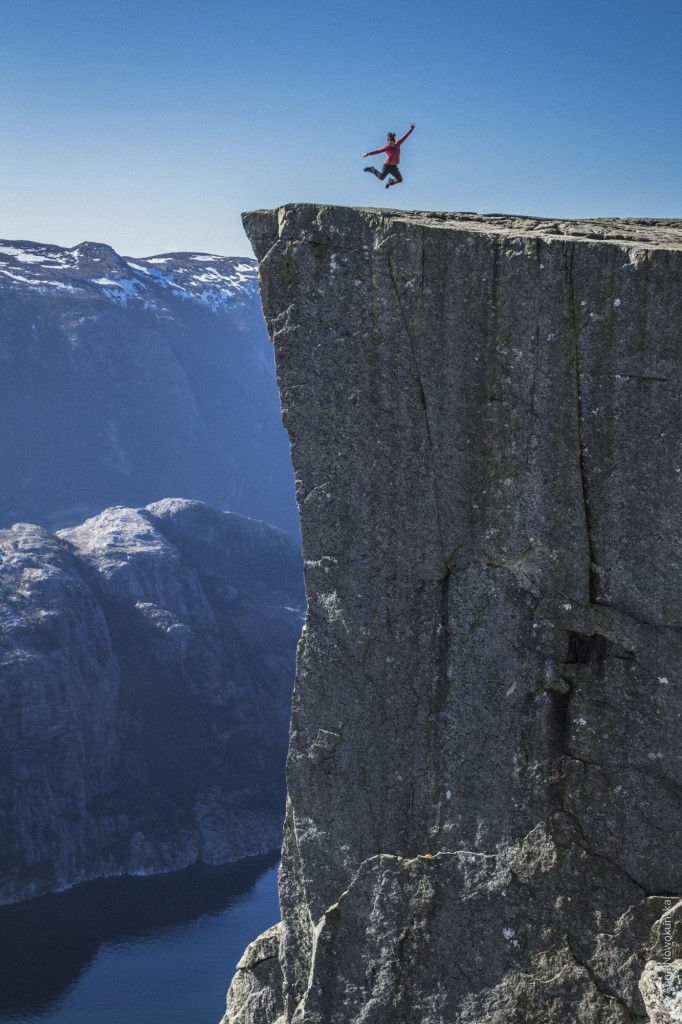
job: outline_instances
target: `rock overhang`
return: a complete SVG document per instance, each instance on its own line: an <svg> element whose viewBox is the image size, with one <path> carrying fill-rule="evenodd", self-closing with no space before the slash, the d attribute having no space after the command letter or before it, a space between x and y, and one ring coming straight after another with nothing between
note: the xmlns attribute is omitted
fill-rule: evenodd
<svg viewBox="0 0 682 1024"><path fill-rule="evenodd" d="M636 987L644 960L661 961L648 931L665 910L664 897L682 887L669 829L679 792L679 613L680 433L682 223L647 219L570 221L477 214L441 214L294 204L243 217L259 262L262 303L275 346L283 408L298 479L309 605L307 629L300 649L289 758L289 805L281 886L284 912L281 953L285 1020L353 1020L370 1009L382 1023L406 1006L407 1019L539 1022L559 1013L580 1021L626 1021L645 1012ZM465 977L449 967L459 938L467 951ZM477 907L476 941L466 927L463 902ZM463 864L473 865L464 895L452 881ZM495 862L521 882L508 888Z"/></svg>

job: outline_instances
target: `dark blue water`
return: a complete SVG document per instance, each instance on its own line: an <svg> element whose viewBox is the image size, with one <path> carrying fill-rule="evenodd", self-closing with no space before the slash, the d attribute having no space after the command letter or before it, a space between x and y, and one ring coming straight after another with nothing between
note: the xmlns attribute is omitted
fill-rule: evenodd
<svg viewBox="0 0 682 1024"><path fill-rule="evenodd" d="M224 1012L226 991L235 966L249 942L279 919L277 892L277 857L272 855L218 868L199 866L180 873L152 878L114 879L91 883L66 893L47 896L14 907L0 908L0 1024L217 1024Z"/></svg>

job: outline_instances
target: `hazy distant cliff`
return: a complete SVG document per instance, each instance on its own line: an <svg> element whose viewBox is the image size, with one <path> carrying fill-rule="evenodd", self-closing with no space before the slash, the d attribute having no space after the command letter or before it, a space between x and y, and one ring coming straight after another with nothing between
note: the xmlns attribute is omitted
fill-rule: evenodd
<svg viewBox="0 0 682 1024"><path fill-rule="evenodd" d="M0 242L0 527L26 520L53 530L75 524L113 505L139 506L176 494L269 522L298 538L298 522L287 439L280 420L271 349L262 320L253 261L195 253L174 253L143 259L122 258L107 245L84 243L71 250L35 242Z"/></svg>
<svg viewBox="0 0 682 1024"><path fill-rule="evenodd" d="M549 1024L616 1024L679 1021L682 1001L682 834L682 604L680 600L682 504L682 227L679 222L619 221L557 223L532 219L290 206L244 216L258 258L263 306L275 348L285 424L291 437L303 533L308 613L297 671L288 766L289 802L281 883L283 923L248 948L231 989L226 1020L237 1024Z"/></svg>
<svg viewBox="0 0 682 1024"><path fill-rule="evenodd" d="M284 801L283 773L295 653L304 606L299 549L287 535L255 521L223 513L197 502L169 499L142 509L115 508L57 536L27 523L0 532L0 902L11 902L93 877L178 869L197 861L216 864L276 848L280 843Z"/></svg>

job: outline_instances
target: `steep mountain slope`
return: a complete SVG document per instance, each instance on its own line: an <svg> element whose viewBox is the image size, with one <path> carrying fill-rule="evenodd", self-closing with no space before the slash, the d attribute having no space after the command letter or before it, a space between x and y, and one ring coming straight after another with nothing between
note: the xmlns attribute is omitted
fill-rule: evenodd
<svg viewBox="0 0 682 1024"><path fill-rule="evenodd" d="M269 526L189 501L171 498L142 509L114 508L56 536L35 525L20 524L0 532L0 902L10 902L94 877L177 869L198 860L216 864L278 847L284 810L284 762L296 647L304 608L300 553L294 540Z"/></svg>
<svg viewBox="0 0 682 1024"><path fill-rule="evenodd" d="M70 526L115 504L140 506L174 493L269 522L298 537L298 523L287 437L281 426L271 348L262 322L253 261L193 253L168 254L145 259L124 259L106 245L84 243L72 249L29 242L0 242L0 513L0 526L26 520L53 529Z"/></svg>
<svg viewBox="0 0 682 1024"><path fill-rule="evenodd" d="M247 949L230 992L226 1020L234 1024L622 1024L679 1021L682 995L682 676L682 461L682 224L663 221L552 222L526 218L291 206L244 216L260 265L260 285L299 485L308 608L295 685L288 769L288 810L280 887L283 921Z"/></svg>

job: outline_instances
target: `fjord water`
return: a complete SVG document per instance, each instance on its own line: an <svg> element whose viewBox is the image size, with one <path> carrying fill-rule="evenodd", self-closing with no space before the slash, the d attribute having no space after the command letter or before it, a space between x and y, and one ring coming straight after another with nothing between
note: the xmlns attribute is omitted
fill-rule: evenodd
<svg viewBox="0 0 682 1024"><path fill-rule="evenodd" d="M118 878L89 883L73 890L0 909L0 1024L160 1024L217 1024L224 1012L226 990L246 945L280 918L277 893L277 855L267 855L216 868L199 865L182 872L150 878Z"/></svg>

